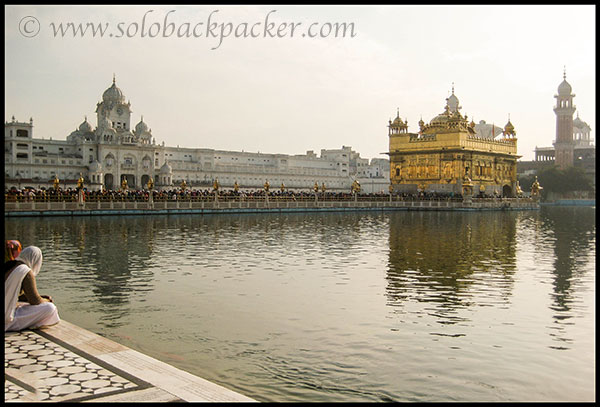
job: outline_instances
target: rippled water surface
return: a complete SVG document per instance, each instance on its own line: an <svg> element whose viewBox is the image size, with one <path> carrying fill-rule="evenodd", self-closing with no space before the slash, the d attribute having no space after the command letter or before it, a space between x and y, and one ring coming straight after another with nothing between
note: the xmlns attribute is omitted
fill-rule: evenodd
<svg viewBox="0 0 600 407"><path fill-rule="evenodd" d="M43 249L44 261L37 283L41 293L53 295L62 318L185 370L262 401L595 401L595 207L544 207L539 211L463 213L455 212L395 212L208 215L26 218L6 218L6 238L20 239L25 245L34 244Z"/></svg>

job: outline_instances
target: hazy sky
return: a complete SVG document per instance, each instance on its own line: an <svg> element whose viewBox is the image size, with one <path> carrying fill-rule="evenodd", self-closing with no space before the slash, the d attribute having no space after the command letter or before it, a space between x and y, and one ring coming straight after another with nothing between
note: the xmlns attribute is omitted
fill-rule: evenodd
<svg viewBox="0 0 600 407"><path fill-rule="evenodd" d="M364 158L376 158L388 150L387 122L399 108L401 118L408 119L409 131L417 132L420 117L427 122L442 111L453 84L464 115L504 127L509 116L517 131L519 155L532 160L535 146L551 146L555 136L554 98L566 64L567 80L572 86L580 118L590 125L595 140L595 6L355 6L5 6L5 121L14 116L22 122L34 117L34 137L65 139L86 117L96 127L95 107L114 78L133 108L132 126L143 116L157 141L166 145L255 152L295 154L350 146ZM71 23L104 27L104 35L91 31L55 35L59 24ZM346 38L326 33L337 23L347 23ZM220 39L220 31L233 33Z"/></svg>

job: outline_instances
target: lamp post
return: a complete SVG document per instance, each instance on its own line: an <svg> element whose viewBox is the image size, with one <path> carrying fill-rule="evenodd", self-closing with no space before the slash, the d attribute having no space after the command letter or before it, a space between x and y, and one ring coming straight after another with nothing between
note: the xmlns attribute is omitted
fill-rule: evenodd
<svg viewBox="0 0 600 407"><path fill-rule="evenodd" d="M352 191L354 195L354 199L356 203L357 201L357 196L360 192L361 188L360 183L355 179L352 185Z"/></svg>
<svg viewBox="0 0 600 407"><path fill-rule="evenodd" d="M270 185L268 181L269 180L266 180L263 186L265 193L265 201L268 206L269 199L268 198Z"/></svg>
<svg viewBox="0 0 600 407"><path fill-rule="evenodd" d="M538 201L540 198L540 191L544 188L540 186L537 175L536 177L535 175L535 179L531 187L531 197L536 201Z"/></svg>
<svg viewBox="0 0 600 407"><path fill-rule="evenodd" d="M218 195L219 185L218 178L216 178L213 183L213 187L215 198L215 203L218 199Z"/></svg>
<svg viewBox="0 0 600 407"><path fill-rule="evenodd" d="M17 170L16 174L16 178L18 183L18 189L20 192L21 186L21 176L19 172Z"/></svg>
<svg viewBox="0 0 600 407"><path fill-rule="evenodd" d="M313 188L314 189L315 197L315 202L319 201L318 200L318 191L319 187L317 182L315 181Z"/></svg>
<svg viewBox="0 0 600 407"><path fill-rule="evenodd" d="M83 201L84 201L83 197L84 179L81 173L80 172L80 176L77 182L78 198L78 203L79 205L83 205Z"/></svg>
<svg viewBox="0 0 600 407"><path fill-rule="evenodd" d="M53 181L53 188L57 194L60 187L60 181L57 175L55 175L55 177Z"/></svg>
<svg viewBox="0 0 600 407"><path fill-rule="evenodd" d="M149 196L148 198L151 209L153 206L153 192L154 182L152 178L151 177L147 183L147 187L149 191Z"/></svg>

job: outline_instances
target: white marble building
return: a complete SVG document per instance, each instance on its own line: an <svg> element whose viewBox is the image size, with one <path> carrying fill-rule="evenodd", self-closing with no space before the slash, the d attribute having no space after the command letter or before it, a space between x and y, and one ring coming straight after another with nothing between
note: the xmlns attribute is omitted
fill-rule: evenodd
<svg viewBox="0 0 600 407"><path fill-rule="evenodd" d="M149 179L153 177L156 189L167 189L178 187L184 179L191 188L210 188L216 178L223 188L231 188L236 181L241 188L255 189L262 188L267 179L273 189L278 189L282 183L291 190L311 190L315 182L323 184L331 191L349 191L354 178L373 178L373 174L383 182L389 183L389 171L374 170L381 167L380 159L374 159L374 168L356 152L344 145L341 149L321 150L320 158L312 151L297 155L274 154L228 151L200 148L172 147L156 144L152 131L142 117L132 128L131 105L113 79L113 84L102 94L102 101L96 104L96 127L86 119L64 140L56 140L33 137L33 118L26 122L19 122L13 117L10 122L5 122L5 187L17 186L50 187L55 176L61 179L61 187L73 187L80 174L84 175L86 187L91 190L108 189L119 189L123 179L127 179L129 188L144 189Z"/></svg>

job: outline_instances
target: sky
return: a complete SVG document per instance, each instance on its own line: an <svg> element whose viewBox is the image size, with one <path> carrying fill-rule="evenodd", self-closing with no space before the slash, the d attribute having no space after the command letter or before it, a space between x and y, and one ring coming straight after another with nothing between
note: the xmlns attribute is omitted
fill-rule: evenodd
<svg viewBox="0 0 600 407"><path fill-rule="evenodd" d="M33 116L35 138L65 139L86 118L96 127L96 105L114 80L132 106L132 128L143 116L157 142L172 146L269 153L296 154L350 146L364 158L385 158L389 145L387 125L398 114L409 123L409 131L417 132L420 118L427 122L443 111L453 86L464 114L477 123L481 120L504 127L509 117L517 132L519 153L524 161L533 159L535 146L551 146L556 134L555 96L564 72L576 95L574 102L580 118L589 124L595 141L595 6L520 5L472 6L300 6L268 5L258 6L113 5L107 6L5 6L5 120L27 121ZM81 28L75 35L69 23Z"/></svg>

